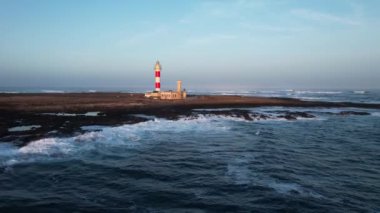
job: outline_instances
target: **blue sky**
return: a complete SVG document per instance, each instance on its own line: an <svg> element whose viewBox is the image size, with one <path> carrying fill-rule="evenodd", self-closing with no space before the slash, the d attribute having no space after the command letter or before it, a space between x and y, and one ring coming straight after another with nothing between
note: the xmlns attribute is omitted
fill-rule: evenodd
<svg viewBox="0 0 380 213"><path fill-rule="evenodd" d="M176 79L182 79L186 87L249 88L379 88L380 69L380 0L276 0L231 0L209 1L191 0L187 1L161 0L126 0L122 1L102 0L0 0L0 86L33 87L153 87L153 65L158 58L163 66L162 76L163 87L174 87Z"/></svg>

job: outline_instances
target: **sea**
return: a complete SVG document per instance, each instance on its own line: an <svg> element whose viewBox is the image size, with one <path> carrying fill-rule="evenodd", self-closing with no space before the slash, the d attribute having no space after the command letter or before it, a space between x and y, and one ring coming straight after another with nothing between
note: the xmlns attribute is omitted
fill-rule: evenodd
<svg viewBox="0 0 380 213"><path fill-rule="evenodd" d="M307 112L316 117L293 120L277 119L248 121L240 118L211 115L189 119L169 120L153 117L148 121L140 123L115 127L102 126L93 131L65 138L46 138L34 141L22 147L0 141L0 212L343 212L380 212L380 109L331 108L257 107L246 109L255 112L273 114L284 111ZM249 90L207 91L188 91L191 94L235 95L296 98L307 100L356 102L365 103L380 103L380 90L296 90L292 89L262 90ZM39 90L17 91L2 90L3 93L42 92L72 92L75 90ZM367 115L341 115L341 111L369 112ZM103 91L89 88L80 92L92 92ZM121 90L127 92L137 90Z"/></svg>

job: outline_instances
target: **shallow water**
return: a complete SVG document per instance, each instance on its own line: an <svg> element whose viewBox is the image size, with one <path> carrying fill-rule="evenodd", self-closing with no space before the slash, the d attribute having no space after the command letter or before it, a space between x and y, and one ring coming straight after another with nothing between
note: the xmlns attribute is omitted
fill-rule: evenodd
<svg viewBox="0 0 380 213"><path fill-rule="evenodd" d="M117 212L133 211L142 212L179 212L183 211L200 212L244 212L248 211L263 212L286 211L311 212L380 212L380 119L377 110L360 110L370 112L370 115L360 116L356 115L342 116L329 113L342 111L339 109L313 109L270 107L250 109L255 112L273 113L277 110L307 111L317 118L288 121L281 119L261 121L247 121L243 119L217 116L205 116L191 120L183 119L176 121L157 119L142 123L117 127L96 127L102 131L95 131L69 138L49 138L35 141L24 147L18 148L8 143L0 143L0 212L15 211L94 211Z"/></svg>

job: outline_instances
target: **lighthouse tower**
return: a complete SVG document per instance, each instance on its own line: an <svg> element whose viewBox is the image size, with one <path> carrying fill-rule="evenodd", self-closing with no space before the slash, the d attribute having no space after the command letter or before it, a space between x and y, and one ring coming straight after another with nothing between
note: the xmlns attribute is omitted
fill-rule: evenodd
<svg viewBox="0 0 380 213"><path fill-rule="evenodd" d="M154 67L155 75L155 89L153 92L149 92L145 93L145 97L154 99L169 100L182 100L187 98L187 93L185 89L182 89L182 81L177 81L177 90L175 91L170 90L168 91L161 91L161 84L160 78L161 74L161 65L159 61L157 61Z"/></svg>
<svg viewBox="0 0 380 213"><path fill-rule="evenodd" d="M159 61L157 61L155 65L155 69L154 67L155 73L155 90L156 92L160 92L160 78L161 66Z"/></svg>

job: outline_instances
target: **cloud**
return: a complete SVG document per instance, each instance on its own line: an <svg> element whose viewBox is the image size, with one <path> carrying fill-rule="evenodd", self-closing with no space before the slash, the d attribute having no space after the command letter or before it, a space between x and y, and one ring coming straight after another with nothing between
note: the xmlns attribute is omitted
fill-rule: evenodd
<svg viewBox="0 0 380 213"><path fill-rule="evenodd" d="M354 20L350 18L338 16L336 15L325 13L320 12L306 9L295 9L291 10L291 13L302 18L311 20L319 22L329 22L336 23L340 24L347 25L355 26L360 25L360 22Z"/></svg>

